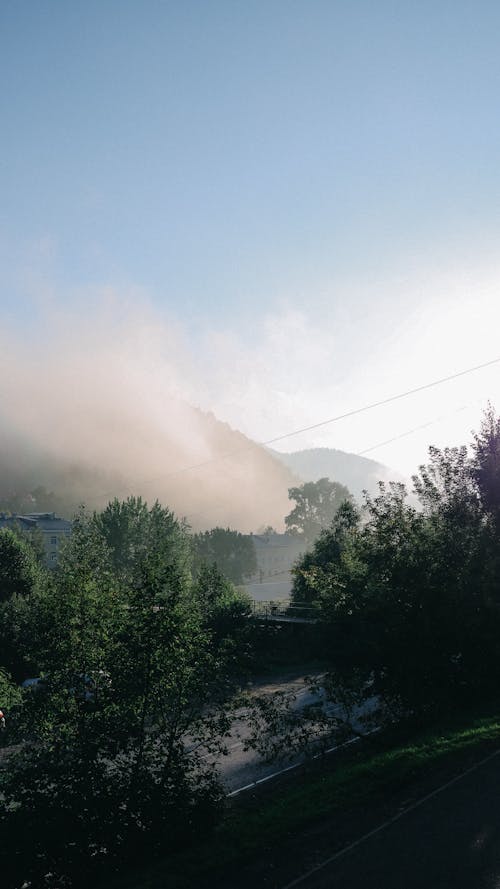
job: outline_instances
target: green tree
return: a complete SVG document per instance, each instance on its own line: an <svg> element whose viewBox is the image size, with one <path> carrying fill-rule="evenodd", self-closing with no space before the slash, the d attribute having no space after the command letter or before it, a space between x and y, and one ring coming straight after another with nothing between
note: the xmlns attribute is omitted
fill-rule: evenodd
<svg viewBox="0 0 500 889"><path fill-rule="evenodd" d="M243 583L244 579L253 575L257 569L255 547L251 537L231 529L217 527L208 531L193 535L194 562L195 572L204 564L216 564L220 572L233 583L238 584Z"/></svg>
<svg viewBox="0 0 500 889"><path fill-rule="evenodd" d="M20 693L19 689L13 682L11 677L4 669L0 668L0 708L4 713L20 702ZM2 740L0 735L0 742Z"/></svg>
<svg viewBox="0 0 500 889"><path fill-rule="evenodd" d="M500 418L496 416L494 411L490 404L484 415L479 433L475 434L472 447L473 453L471 472L485 514L494 521L498 529L500 522Z"/></svg>
<svg viewBox="0 0 500 889"><path fill-rule="evenodd" d="M157 553L165 566L171 566L172 571L183 577L181 581L186 583L190 574L191 554L187 526L180 522L170 510L160 505L157 500L151 508L139 497L130 497L122 502L115 499L100 513L95 513L90 521L90 530L96 532L107 549L110 562L109 568L118 580L125 585L139 582L143 564L153 552Z"/></svg>
<svg viewBox="0 0 500 889"><path fill-rule="evenodd" d="M336 699L362 702L375 695L379 704L378 721L406 718L410 715L427 718L430 714L460 707L464 702L494 693L500 661L498 642L500 630L500 605L497 580L500 561L500 546L495 517L495 457L498 445L498 423L491 415L475 440L472 458L466 448L429 449L429 462L413 481L421 505L418 510L408 503L404 485L381 486L379 496L367 499L363 524L349 522L340 530L334 526L299 565L300 581L321 615L325 655L331 660L330 689Z"/></svg>
<svg viewBox="0 0 500 889"><path fill-rule="evenodd" d="M210 634L212 654L216 657L221 657L227 665L227 677L230 682L234 682L235 677L241 679L245 676L250 666L254 640L254 628L248 618L251 612L251 599L246 593L239 590L221 573L216 564L202 564L200 568L194 584L194 593L200 608L203 624Z"/></svg>
<svg viewBox="0 0 500 889"><path fill-rule="evenodd" d="M40 580L40 569L33 548L15 532L9 529L1 529L0 534L0 603L10 599L13 595L26 596L33 592Z"/></svg>
<svg viewBox="0 0 500 889"><path fill-rule="evenodd" d="M61 511L63 505L61 501L54 492L48 491L45 487L40 485L31 491L30 495L34 502L30 512L53 512L57 513Z"/></svg>
<svg viewBox="0 0 500 889"><path fill-rule="evenodd" d="M13 723L12 738L23 743L0 774L0 829L3 840L0 863L5 882L59 885L79 882L80 872L88 883L90 869L119 859L174 848L198 831L208 831L215 820L223 795L212 761L222 753L231 718L231 698L237 686L237 647L232 636L234 619L223 625L232 609L242 625L243 603L229 584L212 569L193 586L185 558L186 547L182 527L170 516L136 503L116 505L103 517L80 515L53 579L30 612L32 627L30 642L44 683L36 693L28 691ZM110 535L115 517L126 526L122 535ZM117 558L118 546L123 546L125 569ZM165 530L170 529L172 541L165 540Z"/></svg>
<svg viewBox="0 0 500 889"><path fill-rule="evenodd" d="M314 542L311 549L307 551L298 559L293 569L293 582L292 597L296 605L313 603L317 597L315 578L318 571L325 573L336 568L340 561L341 555L349 541L352 533L359 525L359 512L351 500L344 500L340 505L329 528L322 530Z"/></svg>
<svg viewBox="0 0 500 889"><path fill-rule="evenodd" d="M295 501L295 506L285 518L285 524L288 531L302 538L307 545L312 544L323 530L327 529L331 524L341 504L346 500L352 500L350 492L344 485L326 478L322 478L315 482L307 482L298 487L289 488L289 499Z"/></svg>
<svg viewBox="0 0 500 889"><path fill-rule="evenodd" d="M29 641L36 626L31 624L29 617L35 601L48 581L47 572L41 564L36 551L29 540L19 530L3 529L0 533L0 665L18 681L24 679L31 671L33 664L29 654L31 647Z"/></svg>

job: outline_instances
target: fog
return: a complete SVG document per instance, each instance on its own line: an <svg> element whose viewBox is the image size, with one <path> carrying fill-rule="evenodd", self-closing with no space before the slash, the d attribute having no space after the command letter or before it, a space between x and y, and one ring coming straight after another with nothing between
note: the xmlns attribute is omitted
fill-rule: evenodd
<svg viewBox="0 0 500 889"><path fill-rule="evenodd" d="M266 451L192 403L197 387L189 351L179 329L156 316L146 300L137 294L125 302L110 292L99 292L69 309L49 299L38 305L36 322L20 330L4 328L0 336L0 420L1 424L0 497L23 494L42 484L56 493L66 514L83 502L90 508L101 508L114 496L142 495L150 503L157 498L198 529L222 523L248 532L268 523L280 528L290 507L287 492L295 477Z"/></svg>
<svg viewBox="0 0 500 889"><path fill-rule="evenodd" d="M291 301L271 302L266 312L215 320L206 306L202 316L190 318L188 309L171 298L154 302L141 288L102 287L64 288L57 284L57 273L19 275L20 304L9 321L5 310L0 335L0 498L26 493L41 485L57 493L64 514L72 513L82 501L90 508L102 508L110 498L139 494L150 502L157 498L198 529L227 524L247 532L269 524L281 529L290 507L287 491L297 480L276 458L235 430L262 442L496 357L499 270L488 267L448 276L430 275L426 282L386 284L383 299L379 285L347 291L344 302L324 297L324 305L299 310ZM497 365L392 404L276 442L279 452L324 447L368 455L408 477L425 460L429 443L440 447L468 442L488 399L498 405L498 369ZM475 293L474 312L465 295ZM367 293L376 311L367 311Z"/></svg>

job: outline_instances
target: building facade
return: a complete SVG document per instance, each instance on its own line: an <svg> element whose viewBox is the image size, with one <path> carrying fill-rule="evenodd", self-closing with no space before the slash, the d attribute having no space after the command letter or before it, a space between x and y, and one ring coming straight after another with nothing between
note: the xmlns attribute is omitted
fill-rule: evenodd
<svg viewBox="0 0 500 889"><path fill-rule="evenodd" d="M291 570L304 548L303 542L296 537L288 534L272 533L260 535L255 534L251 535L255 549L257 564L257 569L254 575L246 580L245 587L253 599L264 601L290 598L293 580Z"/></svg>
<svg viewBox="0 0 500 889"><path fill-rule="evenodd" d="M71 533L72 523L65 519L59 517L53 513L31 513L23 515L12 515L0 514L0 528L19 528L24 531L32 532L37 531L41 534L45 552L45 562L48 567L56 567L61 546Z"/></svg>

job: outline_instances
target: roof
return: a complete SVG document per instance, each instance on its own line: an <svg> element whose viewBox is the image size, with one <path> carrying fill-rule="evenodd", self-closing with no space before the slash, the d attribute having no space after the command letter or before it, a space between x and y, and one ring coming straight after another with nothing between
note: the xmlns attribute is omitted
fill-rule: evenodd
<svg viewBox="0 0 500 889"><path fill-rule="evenodd" d="M32 513L25 515L12 515L0 514L0 528L9 527L16 524L25 530L31 530L38 528L43 531L52 532L61 531L65 533L70 533L72 526L71 522L58 516L54 513Z"/></svg>
<svg viewBox="0 0 500 889"><path fill-rule="evenodd" d="M37 527L43 530L52 531L57 531L58 530L70 532L72 527L72 522L58 516L53 512L51 513L32 513L22 516L23 519L34 521Z"/></svg>

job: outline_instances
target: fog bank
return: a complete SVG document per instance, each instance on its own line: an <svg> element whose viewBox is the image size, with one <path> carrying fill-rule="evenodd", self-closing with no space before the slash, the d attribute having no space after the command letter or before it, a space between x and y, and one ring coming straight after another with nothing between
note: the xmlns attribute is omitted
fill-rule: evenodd
<svg viewBox="0 0 500 889"><path fill-rule="evenodd" d="M246 532L268 523L280 528L289 509L287 492L295 477L262 447L187 402L197 394L188 349L179 330L157 318L144 301L126 307L112 294L100 293L70 312L50 303L43 306L40 321L30 333L3 329L0 335L0 427L1 431L0 496L24 493L40 485L54 490L69 513L82 501L90 508L102 508L110 498L140 495L151 502L157 498L197 528L228 524Z"/></svg>

